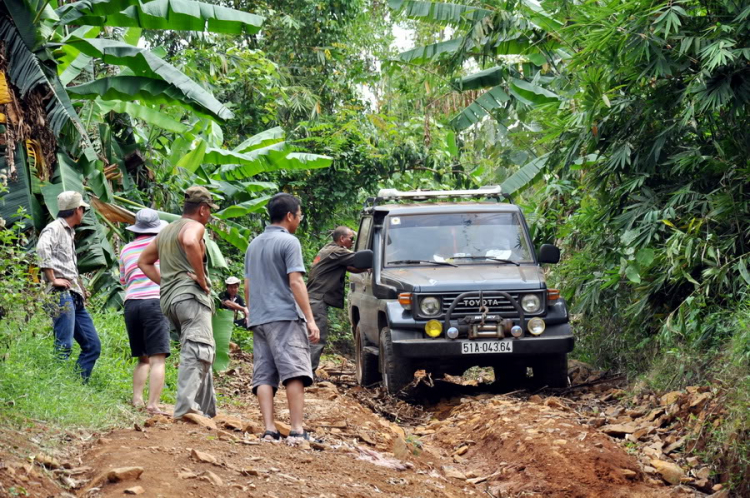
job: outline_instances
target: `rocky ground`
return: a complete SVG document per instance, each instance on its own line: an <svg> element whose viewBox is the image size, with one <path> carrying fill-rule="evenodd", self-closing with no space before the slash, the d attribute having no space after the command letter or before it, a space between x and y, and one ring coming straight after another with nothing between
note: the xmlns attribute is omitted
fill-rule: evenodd
<svg viewBox="0 0 750 498"><path fill-rule="evenodd" d="M721 416L721 408L707 388L691 388L659 397L647 393L628 399L619 385L623 379L607 378L579 363L571 366L572 388L556 391L496 393L481 379L450 378L438 381L418 374L406 401L389 397L378 389L363 389L354 384L352 365L345 360L327 364L321 374L328 379L307 390L307 426L317 441L296 446L259 442L259 409L249 389L251 357L235 350L233 368L217 378L221 391L222 414L211 420L198 417L183 423L161 416L147 418L133 427L102 434L71 432L52 436L43 426L35 425L27 431L0 430L0 496L120 496L129 494L158 497L239 497L462 496L656 497L697 496L730 497L722 482L728 478L690 455L700 442L700 429ZM280 431L288 430L285 396L282 389L276 397Z"/></svg>

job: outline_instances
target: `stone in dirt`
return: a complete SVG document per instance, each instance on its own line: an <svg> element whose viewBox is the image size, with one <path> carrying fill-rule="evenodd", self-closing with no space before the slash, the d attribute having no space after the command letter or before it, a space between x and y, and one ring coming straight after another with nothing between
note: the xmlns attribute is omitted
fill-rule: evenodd
<svg viewBox="0 0 750 498"><path fill-rule="evenodd" d="M287 437L288 437L291 430L291 426L283 422L277 421L275 421L275 425L277 430L282 436Z"/></svg>
<svg viewBox="0 0 750 498"><path fill-rule="evenodd" d="M126 494L133 495L139 495L145 493L145 489L141 486L136 486L134 487L128 488L124 490L125 495Z"/></svg>
<svg viewBox="0 0 750 498"><path fill-rule="evenodd" d="M456 479L462 480L466 480L466 475L461 472L454 467L450 466L443 466L443 470L446 477Z"/></svg>
<svg viewBox="0 0 750 498"><path fill-rule="evenodd" d="M238 431L242 431L246 425L238 418L223 414L218 414L213 420L216 425L222 425L226 428L232 430Z"/></svg>
<svg viewBox="0 0 750 498"><path fill-rule="evenodd" d="M245 432L252 434L259 434L263 432L264 432L261 425L255 422L250 422L246 423L242 430Z"/></svg>
<svg viewBox="0 0 750 498"><path fill-rule="evenodd" d="M664 461L662 460L655 459L651 460L651 464L663 478L667 482L674 485L680 484L681 480L685 475L681 467L673 463Z"/></svg>
<svg viewBox="0 0 750 498"><path fill-rule="evenodd" d="M682 395L682 393L678 391L674 391L666 394L661 397L661 405L666 406L676 402Z"/></svg>
<svg viewBox="0 0 750 498"><path fill-rule="evenodd" d="M40 465L45 467L49 469L57 469L61 467L60 462L55 458L45 454L41 453L35 456L35 461Z"/></svg>
<svg viewBox="0 0 750 498"><path fill-rule="evenodd" d="M183 479L189 479L198 477L198 474L192 473L194 472L185 471L183 472L178 473L178 478Z"/></svg>
<svg viewBox="0 0 750 498"><path fill-rule="evenodd" d="M142 467L124 467L122 468L118 468L107 471L101 474L91 481L87 489L98 487L108 482L113 483L139 479L144 470Z"/></svg>
<svg viewBox="0 0 750 498"><path fill-rule="evenodd" d="M628 423L624 424L616 424L606 425L600 429L603 433L616 437L623 437L627 434L632 434L637 430L637 426L633 423Z"/></svg>
<svg viewBox="0 0 750 498"><path fill-rule="evenodd" d="M192 449L191 453L191 457L198 462L216 464L218 460L213 455L194 449Z"/></svg>
<svg viewBox="0 0 750 498"><path fill-rule="evenodd" d="M145 427L152 427L158 424L169 424L171 421L171 419L163 415L155 415L145 421L144 424Z"/></svg>
<svg viewBox="0 0 750 498"><path fill-rule="evenodd" d="M620 469L620 472L625 478L630 479L635 479L637 476L637 472L634 471L629 469Z"/></svg>
<svg viewBox="0 0 750 498"><path fill-rule="evenodd" d="M217 426L215 422L211 419L207 417L193 413L189 413L182 416L182 420L199 425L208 429L217 430Z"/></svg>
<svg viewBox="0 0 750 498"><path fill-rule="evenodd" d="M542 400L541 396L537 395L533 395L528 398L528 402L540 404L544 400Z"/></svg>
<svg viewBox="0 0 750 498"><path fill-rule="evenodd" d="M212 483L213 485L218 486L223 486L224 484L223 480L216 474L210 471L206 471L201 475L201 479L205 480Z"/></svg>
<svg viewBox="0 0 750 498"><path fill-rule="evenodd" d="M708 467L703 467L701 468L695 472L695 476L699 479L707 479L710 477L711 473L711 469Z"/></svg>
<svg viewBox="0 0 750 498"><path fill-rule="evenodd" d="M261 472L260 470L253 468L245 468L240 471L242 475L254 477L255 476L259 476Z"/></svg>
<svg viewBox="0 0 750 498"><path fill-rule="evenodd" d="M469 448L468 445L461 445L463 446L459 447L455 453L456 455L461 456L462 456L467 453Z"/></svg>

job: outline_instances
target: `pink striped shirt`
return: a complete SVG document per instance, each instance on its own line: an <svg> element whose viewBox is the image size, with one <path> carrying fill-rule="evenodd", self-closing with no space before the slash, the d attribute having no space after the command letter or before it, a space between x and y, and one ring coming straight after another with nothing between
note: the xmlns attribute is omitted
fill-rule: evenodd
<svg viewBox="0 0 750 498"><path fill-rule="evenodd" d="M139 237L135 240L125 245L121 251L119 263L120 267L120 282L126 286L125 300L134 299L159 299L160 295L160 290L159 285L150 280L140 269L137 264L140 255L147 246L156 236L147 236L145 237ZM158 260L156 265L159 265Z"/></svg>

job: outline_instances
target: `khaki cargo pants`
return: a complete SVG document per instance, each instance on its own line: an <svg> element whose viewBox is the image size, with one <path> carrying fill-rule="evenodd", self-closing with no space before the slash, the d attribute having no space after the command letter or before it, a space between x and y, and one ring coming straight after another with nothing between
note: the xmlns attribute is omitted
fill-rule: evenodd
<svg viewBox="0 0 750 498"><path fill-rule="evenodd" d="M170 307L168 317L180 335L181 347L176 400L173 418L179 418L188 413L194 413L211 417L216 416L216 400L213 383L212 366L215 356L215 347L204 342L213 339L212 329L211 310L193 298L173 303Z"/></svg>

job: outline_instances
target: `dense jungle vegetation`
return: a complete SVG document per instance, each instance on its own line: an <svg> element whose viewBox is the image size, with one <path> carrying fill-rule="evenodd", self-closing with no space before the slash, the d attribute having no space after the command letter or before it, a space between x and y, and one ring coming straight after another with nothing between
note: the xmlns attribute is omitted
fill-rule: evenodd
<svg viewBox="0 0 750 498"><path fill-rule="evenodd" d="M264 202L280 189L300 196L306 214L300 233L308 262L336 225L356 226L360 204L379 188L466 188L499 183L527 211L537 245L554 241L562 250L563 262L550 270L550 281L561 290L576 318L577 357L597 366L625 372L644 389L670 390L710 382L722 386L730 413L703 449L737 476L750 473L750 175L750 2L743 0L620 0L583 2L520 0L450 3L409 0L265 0L261 1L119 0L56 1L4 0L0 7L0 119L2 194L0 337L0 399L14 400L19 390L18 354L43 355L27 338L50 336L49 324L43 319L32 249L35 235L56 213L55 196L62 190L86 190L94 206L79 233L80 270L86 274L101 321L122 303L116 269L116 250L129 239L123 229L141 205L178 214L183 188L199 182L223 199L211 229L209 248L215 285L241 272L242 254L250 239L262 229ZM344 315L336 315L339 346L349 340ZM28 378L44 365L37 357ZM124 352L117 361L127 370Z"/></svg>

